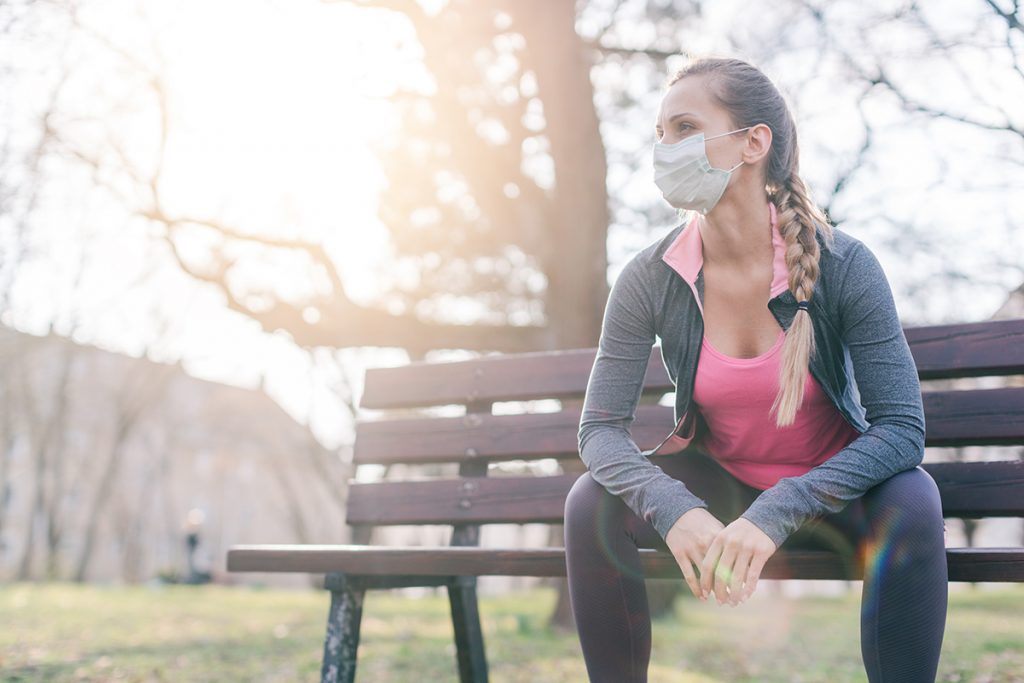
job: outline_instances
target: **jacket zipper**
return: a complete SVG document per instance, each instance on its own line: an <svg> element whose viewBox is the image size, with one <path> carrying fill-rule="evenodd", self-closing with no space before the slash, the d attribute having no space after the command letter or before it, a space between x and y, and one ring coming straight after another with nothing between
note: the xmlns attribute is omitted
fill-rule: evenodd
<svg viewBox="0 0 1024 683"><path fill-rule="evenodd" d="M696 374L696 370L702 350L702 343L697 343L696 361L693 365L691 376L691 380L689 396L686 408L674 427L668 435L655 450L669 440L674 435L678 435L679 428L686 423L694 404L693 399L693 394L695 386ZM704 322L702 306L695 284L691 284L687 281L699 312L700 330L700 338L703 339L704 329ZM694 438L696 435L696 424L694 424Z"/></svg>

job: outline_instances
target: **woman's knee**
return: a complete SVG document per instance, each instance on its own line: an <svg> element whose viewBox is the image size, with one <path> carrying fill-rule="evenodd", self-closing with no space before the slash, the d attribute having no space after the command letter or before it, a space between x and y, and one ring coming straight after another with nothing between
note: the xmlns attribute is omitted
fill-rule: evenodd
<svg viewBox="0 0 1024 683"><path fill-rule="evenodd" d="M566 497L564 505L564 519L567 526L573 523L575 519L582 518L589 519L593 518L598 506L598 502L606 490L594 479L589 471L585 471L576 479Z"/></svg>
<svg viewBox="0 0 1024 683"><path fill-rule="evenodd" d="M564 505L564 527L567 533L601 533L613 528L627 529L636 519L630 519L631 513L621 498L614 495L594 479L591 473L587 470L576 479L566 497Z"/></svg>
<svg viewBox="0 0 1024 683"><path fill-rule="evenodd" d="M889 530L917 534L926 534L933 532L944 534L945 524L942 512L941 496L937 484L928 472L919 465L911 469L902 471L872 488L866 502L876 518L876 522L880 522Z"/></svg>

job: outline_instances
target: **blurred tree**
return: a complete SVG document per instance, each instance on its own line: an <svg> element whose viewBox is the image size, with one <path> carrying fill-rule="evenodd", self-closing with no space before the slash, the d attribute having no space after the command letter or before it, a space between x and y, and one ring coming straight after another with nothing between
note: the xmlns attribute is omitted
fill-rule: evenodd
<svg viewBox="0 0 1024 683"><path fill-rule="evenodd" d="M1024 231L1020 230L1020 187L1024 173L1024 110L1018 105L1024 96L1024 15L1018 2L983 1L922 3L912 0L872 4L850 1L789 0L783 13L788 31L774 31L783 41L763 60L769 68L799 71L808 86L791 90L798 109L822 131L814 142L828 166L817 176L818 199L836 224L853 232L872 228L871 240L885 252L914 261L913 277L900 280L904 273L894 272L900 295L916 305L906 308L906 324L922 324L985 318L984 309L967 312L948 298L935 296L939 286L990 293L997 301L1024 281ZM774 25L766 22L754 40L763 46Z"/></svg>
<svg viewBox="0 0 1024 683"><path fill-rule="evenodd" d="M253 318L267 331L283 329L302 347L388 346L406 348L415 358L435 348L519 351L595 345L606 296L608 206L605 157L590 80L591 56L574 30L575 9L572 1L501 3L452 2L433 15L411 0L404 2L365 2L360 4L402 13L413 24L431 82L425 90L403 89L392 98L402 121L400 137L378 155L391 185L381 199L380 214L395 247L397 263L415 263L416 285L395 293L404 312L395 314L378 307L358 305L346 295L342 276L320 244L260 237L208 218L171 216L162 209L159 184L147 178L154 194L145 215L166 227L167 241L184 271L223 290L230 307ZM258 306L249 303L253 292L240 291L231 285L231 242L257 243L270 250L298 250L331 285L314 300L293 303L278 299ZM186 224L198 224L220 233L223 248L212 250L204 264L193 263L180 251L175 234ZM442 302L461 298L487 302L488 312L472 324L451 323ZM151 84L163 108L161 79L155 73Z"/></svg>

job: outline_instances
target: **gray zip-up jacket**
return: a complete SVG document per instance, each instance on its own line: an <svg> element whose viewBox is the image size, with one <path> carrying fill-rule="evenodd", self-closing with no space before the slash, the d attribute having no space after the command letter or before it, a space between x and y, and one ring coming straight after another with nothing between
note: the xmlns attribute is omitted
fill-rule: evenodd
<svg viewBox="0 0 1024 683"><path fill-rule="evenodd" d="M648 459L650 455L678 452L699 440L706 427L691 397L703 335L703 275L700 234L694 217L631 257L612 287L604 313L598 351L589 378L578 433L579 453L593 478L654 527L663 538L686 510L708 504ZM820 273L809 307L817 348L808 368L839 412L860 432L858 438L803 475L785 477L766 490L740 515L761 528L778 545L809 520L845 508L848 503L893 475L921 464L924 455L925 421L918 373L895 308L890 286L877 258L862 241L835 227L830 248L819 233ZM674 404L675 427L657 447L641 452L630 433L655 337L660 338L662 361L676 389ZM767 306L783 330L788 330L797 309L795 296L788 290L783 241L773 221L774 273Z"/></svg>

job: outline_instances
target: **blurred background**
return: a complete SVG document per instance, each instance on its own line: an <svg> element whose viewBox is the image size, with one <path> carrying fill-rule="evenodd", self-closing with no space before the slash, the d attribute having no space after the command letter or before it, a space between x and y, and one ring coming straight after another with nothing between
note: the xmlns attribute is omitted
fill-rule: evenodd
<svg viewBox="0 0 1024 683"><path fill-rule="evenodd" d="M780 0L770 3L686 0L397 0L332 2L311 0L0 0L0 579L130 583L165 581L263 582L308 586L310 577L225 575L225 549L234 543L349 542L343 511L349 481L387 478L383 467L351 467L353 428L365 368L508 352L596 346L609 285L630 255L679 224L653 182L654 121L667 78L692 55L734 55L759 65L785 94L799 125L803 175L835 225L867 243L885 266L905 326L1024 317L1024 17L1016 0ZM950 544L1021 544L1020 520L985 520L968 529L950 521ZM485 526L482 545L561 545L561 528ZM393 527L375 530L374 543L443 544L451 528L439 528L436 537ZM482 593L540 582L530 577L481 577ZM557 462L521 466L554 474ZM927 457L983 457L966 451Z"/></svg>

